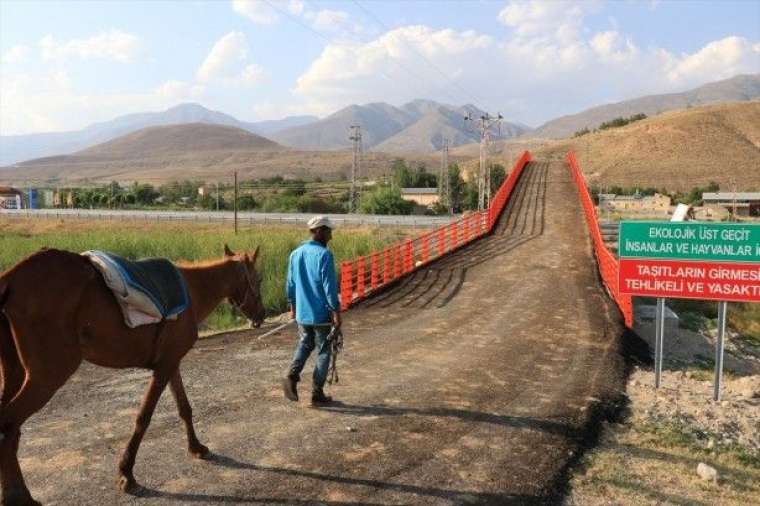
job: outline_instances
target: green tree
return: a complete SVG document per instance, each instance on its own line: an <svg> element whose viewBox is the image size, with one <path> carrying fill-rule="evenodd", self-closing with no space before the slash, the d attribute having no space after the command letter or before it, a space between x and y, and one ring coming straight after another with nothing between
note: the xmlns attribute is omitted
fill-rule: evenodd
<svg viewBox="0 0 760 506"><path fill-rule="evenodd" d="M407 215L411 213L414 207L414 203L403 199L399 188L395 188L386 186L383 186L362 195L359 205L359 212L367 214L402 215Z"/></svg>
<svg viewBox="0 0 760 506"><path fill-rule="evenodd" d="M449 185L449 191L451 203L451 206L454 212L458 213L462 211L464 202L464 197L466 186L461 176L461 172L458 164L451 164L448 169Z"/></svg>
<svg viewBox="0 0 760 506"><path fill-rule="evenodd" d="M490 175L490 180L491 194L493 195L497 191L504 181L506 177L506 170L503 165L499 164L495 164L491 166Z"/></svg>

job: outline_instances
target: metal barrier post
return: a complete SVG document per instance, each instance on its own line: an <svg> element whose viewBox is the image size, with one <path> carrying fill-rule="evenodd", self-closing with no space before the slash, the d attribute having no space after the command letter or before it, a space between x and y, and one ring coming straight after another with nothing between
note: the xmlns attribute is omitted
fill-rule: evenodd
<svg viewBox="0 0 760 506"><path fill-rule="evenodd" d="M438 252L438 256L442 256L445 252L446 248L445 247L446 234L445 233L445 227L441 227L438 229L437 242Z"/></svg>
<svg viewBox="0 0 760 506"><path fill-rule="evenodd" d="M421 239L421 260L424 264L429 260L429 234L424 234Z"/></svg>
<svg viewBox="0 0 760 506"><path fill-rule="evenodd" d="M403 270L405 274L411 271L414 267L413 263L413 242L409 239L407 239L404 246Z"/></svg>
<svg viewBox="0 0 760 506"><path fill-rule="evenodd" d="M356 262L357 264L357 281L356 285L359 298L365 296L365 257L359 257Z"/></svg>
<svg viewBox="0 0 760 506"><path fill-rule="evenodd" d="M400 277L402 273L402 252L400 243L393 248L394 258L394 280Z"/></svg>
<svg viewBox="0 0 760 506"><path fill-rule="evenodd" d="M371 262L370 285L372 290L374 290L378 287L379 283L379 254L376 252L371 252Z"/></svg>
<svg viewBox="0 0 760 506"><path fill-rule="evenodd" d="M388 283L392 280L392 273L391 250L388 248L386 248L383 253L384 253L384 259L383 280L384 285Z"/></svg>

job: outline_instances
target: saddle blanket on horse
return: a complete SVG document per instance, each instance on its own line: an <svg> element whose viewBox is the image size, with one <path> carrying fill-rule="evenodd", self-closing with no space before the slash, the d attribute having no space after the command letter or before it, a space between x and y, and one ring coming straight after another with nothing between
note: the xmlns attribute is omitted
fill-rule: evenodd
<svg viewBox="0 0 760 506"><path fill-rule="evenodd" d="M178 269L168 260L159 258L149 259L133 262L108 252L92 250L83 253L102 275L106 284L113 292L122 310L126 325L131 328L143 325L157 323L165 319L173 320L189 307L189 297L184 278Z"/></svg>

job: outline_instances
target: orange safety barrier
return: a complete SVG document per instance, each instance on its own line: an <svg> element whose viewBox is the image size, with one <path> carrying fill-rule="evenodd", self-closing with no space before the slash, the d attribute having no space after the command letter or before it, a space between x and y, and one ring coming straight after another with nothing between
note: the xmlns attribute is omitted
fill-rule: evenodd
<svg viewBox="0 0 760 506"><path fill-rule="evenodd" d="M404 251L403 268L403 272L406 273L411 272L414 266L413 263L413 244L411 239L407 239L405 245Z"/></svg>
<svg viewBox="0 0 760 506"><path fill-rule="evenodd" d="M615 256L606 246L603 241L599 224L594 205L583 176L574 153L569 152L566 158L579 195L594 246L594 250L601 276L606 287L611 296L618 306L624 317L626 326L630 328L633 324L633 309L631 295L619 294L618 284L619 263Z"/></svg>
<svg viewBox="0 0 760 506"><path fill-rule="evenodd" d="M349 306L353 298L352 273L352 262L348 261L341 262L340 295L341 310L346 310Z"/></svg>
<svg viewBox="0 0 760 506"><path fill-rule="evenodd" d="M418 268L447 254L492 231L522 172L531 159L530 153L526 150L516 162L509 175L492 197L488 210L473 212L460 219L414 238L401 241L390 246L379 252L370 252L369 288L367 284L366 256L350 261L342 262L340 285L341 308L345 310L359 300L395 281ZM435 241L435 245L431 244L431 239ZM382 252L382 262L379 256ZM382 275L380 271L382 263Z"/></svg>

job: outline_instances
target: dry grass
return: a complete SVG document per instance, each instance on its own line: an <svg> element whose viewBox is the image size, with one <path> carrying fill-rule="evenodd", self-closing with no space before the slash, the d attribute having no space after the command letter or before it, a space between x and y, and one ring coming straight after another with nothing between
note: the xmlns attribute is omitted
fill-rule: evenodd
<svg viewBox="0 0 760 506"><path fill-rule="evenodd" d="M578 506L615 505L740 505L757 504L760 499L760 468L757 463L748 462L743 453L735 450L710 451L696 444L687 433L682 432L678 426L658 425L641 422L619 426L609 426L601 446L583 458L582 469L573 479L570 503ZM719 483L705 482L697 476L696 469L699 462L706 462L719 472Z"/></svg>
<svg viewBox="0 0 760 506"><path fill-rule="evenodd" d="M581 137L550 142L536 151L536 158L563 158L569 149L575 151L589 183L630 187L636 186L664 188L673 191L683 191L715 181L725 190L730 190L734 182L738 191L760 190L760 101L709 106L665 113L621 127L585 135Z"/></svg>
<svg viewBox="0 0 760 506"><path fill-rule="evenodd" d="M240 180L268 177L275 175L291 178L335 180L350 174L352 159L351 151L300 151L294 150L278 151L218 150L192 153L188 155L124 159L105 161L101 159L86 159L56 160L49 163L30 163L18 168L3 168L0 172L0 183L18 183L28 181L55 186L99 184L117 181L130 184L134 181L156 184L180 180L215 181L231 183L233 171L237 171ZM359 178L372 178L390 174L393 160L400 157L413 164L424 163L431 170L436 170L440 164L440 154L415 155L368 152L363 154ZM465 158L452 157L452 161L459 161Z"/></svg>

